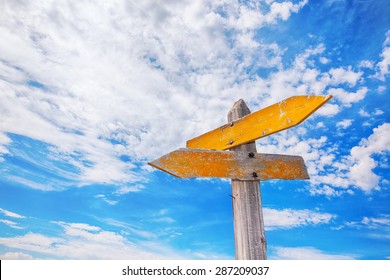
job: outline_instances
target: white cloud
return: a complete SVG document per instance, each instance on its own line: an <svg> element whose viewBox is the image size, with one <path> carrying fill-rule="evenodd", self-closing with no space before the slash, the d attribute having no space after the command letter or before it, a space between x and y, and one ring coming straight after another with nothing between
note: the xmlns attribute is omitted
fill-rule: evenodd
<svg viewBox="0 0 390 280"><path fill-rule="evenodd" d="M332 177L319 175L329 171L329 167L335 165L335 156L330 148L324 148L328 141L327 137L323 136L317 139L315 138L311 138L304 140L299 139L299 135L295 134L293 130L288 130L272 136L257 145L258 152L283 154L298 155L302 156L305 162L310 178L310 183L312 187L309 191L313 195L313 187L320 184L328 184L332 186L336 184L344 184L348 186L347 181L333 175Z"/></svg>
<svg viewBox="0 0 390 280"><path fill-rule="evenodd" d="M390 214L381 214L381 215L369 217L366 216L357 221L353 221L345 222L338 227L333 229L338 230L344 228L351 228L359 230L367 230L367 237L378 239L389 239L390 235Z"/></svg>
<svg viewBox="0 0 390 280"><path fill-rule="evenodd" d="M362 125L367 127L371 126L371 123L369 121L365 121L365 123L364 121Z"/></svg>
<svg viewBox="0 0 390 280"><path fill-rule="evenodd" d="M55 188L53 185L53 181L52 183L51 180L47 180L49 181L43 183L39 183L35 181L38 177L38 175L36 178L26 179L20 176L10 175L6 177L8 178L7 179L15 183L30 187L30 188L43 191L51 191L63 189L63 186Z"/></svg>
<svg viewBox="0 0 390 280"><path fill-rule="evenodd" d="M99 198L101 199L110 205L115 205L119 202L118 201L110 199L109 199L105 196L107 195L99 194L94 197Z"/></svg>
<svg viewBox="0 0 390 280"><path fill-rule="evenodd" d="M330 104L326 104L317 111L316 114L320 116L333 116L340 112L341 110L340 106L336 104L332 104L328 103Z"/></svg>
<svg viewBox="0 0 390 280"><path fill-rule="evenodd" d="M378 86L377 91L379 92L377 93L382 93L386 91L386 86Z"/></svg>
<svg viewBox="0 0 390 280"><path fill-rule="evenodd" d="M386 37L384 42L383 45L386 46L390 45L390 31L389 29L386 33Z"/></svg>
<svg viewBox="0 0 390 280"><path fill-rule="evenodd" d="M375 169L379 164L382 159L373 159L374 155L384 156L389 152L390 142L390 124L386 123L374 129L372 134L367 138L363 138L358 145L351 149L349 154L338 156L337 151L338 147L334 145L328 146L328 142L326 137L322 137L318 139L312 138L302 140L300 136L291 129L271 136L257 144L257 152L298 155L303 156L310 178L310 185L307 189L311 195L324 195L329 197L340 196L344 194L354 194L354 189L359 189L367 193L373 190L379 190L380 176L375 173ZM345 121L339 124L340 127L349 125L349 121Z"/></svg>
<svg viewBox="0 0 390 280"><path fill-rule="evenodd" d="M157 238L157 237L156 233L140 229L140 228L130 224L120 221L112 219L106 219L103 221L109 225L110 225L121 228L122 230L121 232L126 235L135 235L145 239L149 239L152 240Z"/></svg>
<svg viewBox="0 0 390 280"><path fill-rule="evenodd" d="M309 168L311 187L309 190L311 194L328 194L332 196L340 196L345 192L353 194L353 191L349 188L356 188L368 193L374 190L379 190L380 176L373 171L379 164L378 160L373 158L374 155L386 155L390 150L390 133L389 135L390 124L386 123L374 129L372 134L367 138L362 139L358 145L352 148L349 155L339 157L338 162L326 163L326 174L321 173L321 169L316 166ZM340 189L331 191L326 186ZM322 184L326 185L324 190ZM308 166L311 167L311 162Z"/></svg>
<svg viewBox="0 0 390 280"><path fill-rule="evenodd" d="M372 134L366 139L361 140L358 146L352 147L349 159L352 161L348 176L352 184L361 189L368 192L379 188L378 184L380 177L374 173L373 169L378 165L377 161L372 158L372 155L388 153L390 150L390 123L386 123L374 129Z"/></svg>
<svg viewBox="0 0 390 280"><path fill-rule="evenodd" d="M341 196L344 192L336 190L333 188L327 185L324 185L319 187L313 186L310 188L309 189L309 193L314 196L315 195L323 195L327 197L337 197ZM325 184L325 182L322 182L322 184ZM333 181L331 183L333 186Z"/></svg>
<svg viewBox="0 0 390 280"><path fill-rule="evenodd" d="M23 253L24 252L8 252L0 256L0 259L3 260L31 260L34 258L31 255Z"/></svg>
<svg viewBox="0 0 390 280"><path fill-rule="evenodd" d="M337 216L327 213L320 213L305 209L304 210L284 209L279 210L270 208L263 208L263 210L265 229L268 230L287 229L297 227L311 225L323 224L329 223L331 219L335 218Z"/></svg>
<svg viewBox="0 0 390 280"><path fill-rule="evenodd" d="M372 61L368 60L364 60L360 62L358 66L360 67L358 68L364 68L373 69L374 67L374 63Z"/></svg>
<svg viewBox="0 0 390 280"><path fill-rule="evenodd" d="M344 129L349 127L352 123L352 120L350 119L345 119L341 121L336 123L336 126L339 127L344 128Z"/></svg>
<svg viewBox="0 0 390 280"><path fill-rule="evenodd" d="M145 186L138 184L137 185L129 186L123 186L119 188L119 189L114 192L114 194L122 195L133 192L138 192L145 188Z"/></svg>
<svg viewBox="0 0 390 280"><path fill-rule="evenodd" d="M298 260L352 260L357 258L357 255L345 254L335 254L324 252L315 248L311 247L271 247L272 253L270 259Z"/></svg>
<svg viewBox="0 0 390 280"><path fill-rule="evenodd" d="M390 47L385 47L381 55L382 59L382 61L378 63L379 69L380 67L379 79L384 80L386 75L390 74L389 73L390 57Z"/></svg>
<svg viewBox="0 0 390 280"><path fill-rule="evenodd" d="M328 58L324 57L320 57L320 62L323 64L328 64L330 61Z"/></svg>
<svg viewBox="0 0 390 280"><path fill-rule="evenodd" d="M348 92L345 90L341 88L332 88L328 90L328 95L332 95L340 101L341 101L344 106L349 107L350 107L352 103L355 103L360 101L364 99L368 91L368 88L364 87L361 88L355 92Z"/></svg>
<svg viewBox="0 0 390 280"><path fill-rule="evenodd" d="M113 232L103 230L98 227L86 224L57 222L63 228L64 232L60 237L50 237L45 235L34 233L29 233L25 235L5 238L0 238L0 244L7 247L31 252L31 254L45 255L49 258L70 259L168 259L172 259L183 258L172 250L160 245L146 242L135 245L128 241L122 236Z"/></svg>
<svg viewBox="0 0 390 280"><path fill-rule="evenodd" d="M380 53L381 61L377 63L376 68L376 74L372 76L382 81L385 81L386 77L389 73L390 61L390 31L389 29L386 33L386 37L383 45L383 49L381 55Z"/></svg>
<svg viewBox="0 0 390 280"><path fill-rule="evenodd" d="M168 224L176 222L173 218L167 215L169 211L169 209L161 209L160 211L153 215L152 214L153 218L152 217L151 221L161 223L168 223ZM183 235L180 233L175 233L174 236L177 235Z"/></svg>
<svg viewBox="0 0 390 280"><path fill-rule="evenodd" d="M6 147L11 141L11 139L4 133L0 132L0 162L2 162L4 160L2 156L2 155L9 154L9 152L7 148Z"/></svg>
<svg viewBox="0 0 390 280"><path fill-rule="evenodd" d="M368 117L371 115L363 109L360 109L359 111L359 115L363 117Z"/></svg>
<svg viewBox="0 0 390 280"><path fill-rule="evenodd" d="M364 217L361 222L364 225L371 229L375 229L377 228L384 227L389 228L390 224L390 215L382 215L382 216L378 218L370 217Z"/></svg>
<svg viewBox="0 0 390 280"><path fill-rule="evenodd" d="M319 175L317 174L311 177L311 185L315 187L309 191L313 194L318 193L316 194L321 194L325 192L322 190L322 185L321 187L317 187L318 185L323 184L330 186L332 186L338 188L347 189L351 184L351 183L348 178L348 177L340 175L338 172L329 172L328 174L324 175ZM331 196L338 196L342 194L342 192L337 192L331 193L329 191L324 193L328 193L333 195Z"/></svg>
<svg viewBox="0 0 390 280"><path fill-rule="evenodd" d="M339 85L344 83L349 85L351 87L355 86L361 77L363 73L364 72L355 72L351 70L351 68L346 69L342 68L332 68L329 72L330 75L331 85Z"/></svg>
<svg viewBox="0 0 390 280"><path fill-rule="evenodd" d="M384 114L384 110L383 112L382 110L377 108L374 113L375 116L376 114L376 116Z"/></svg>
<svg viewBox="0 0 390 280"><path fill-rule="evenodd" d="M145 259L149 260L174 259L227 259L231 256L222 255L207 251L181 252L174 249L163 241L159 237L155 232L149 232L136 229L123 222L108 219L107 224L125 229L119 233L112 231L105 230L97 226L83 223L51 222L60 228L59 234L55 236L51 236L39 233L30 232L24 235L0 238L0 245L17 250L23 251L23 253L8 253L4 255L8 259L14 259L18 258L23 259L72 259L91 260L95 259L118 260L140 260ZM168 235L181 236L181 232L168 233ZM171 223L174 221L168 220L161 220L160 222ZM159 216L164 215L167 212L160 212Z"/></svg>
<svg viewBox="0 0 390 280"><path fill-rule="evenodd" d="M17 226L19 225L15 222L8 220L0 219L0 223L2 223L12 228L17 229L23 229L23 227Z"/></svg>
<svg viewBox="0 0 390 280"><path fill-rule="evenodd" d="M6 216L13 218L21 219L26 218L26 217L16 213L0 208L0 212L4 214Z"/></svg>
<svg viewBox="0 0 390 280"><path fill-rule="evenodd" d="M292 13L296 13L303 7L307 4L308 0L304 0L296 4L294 4L288 1L284 2L277 2L267 3L269 6L269 12L265 14L262 13L259 5L243 5L233 1L224 1L225 6L227 4L229 5L224 9L228 11L227 19L228 19L229 26L239 30L247 30L256 29L263 26L267 24L273 24L280 20L287 20Z"/></svg>
<svg viewBox="0 0 390 280"><path fill-rule="evenodd" d="M277 19L287 20L290 16L292 12L297 12L304 6L308 3L308 0L303 0L305 1L302 1L297 4L293 4L290 2L284 2L280 3L278 2L274 2L271 4L270 11L266 16L266 22L274 23Z"/></svg>
<svg viewBox="0 0 390 280"><path fill-rule="evenodd" d="M260 79L248 79L247 67L280 67L280 56L282 52L276 44L264 44L255 40L255 31L265 25L288 19L292 13L296 13L306 4L307 0L294 4L287 2L269 3L269 13L263 14L261 8L253 8L250 3L239 3L235 1L210 2L206 1L169 1L156 3L150 0L137 3L119 0L109 2L101 1L66 2L44 1L31 4L13 1L2 3L2 18L0 54L0 108L3 117L0 126L0 153L7 153L6 146L10 144L4 133L20 134L49 144L52 156L73 165L77 171L67 175L79 185L95 183L115 183L122 186L131 183L142 183L145 177L136 170L139 162L144 162L183 145L185 141L224 122L226 113L239 93L243 98L255 96L261 99L258 86L265 82ZM45 187L25 179L26 185L43 190L62 189L67 186L56 183ZM232 30L238 36L227 36ZM122 160L120 156L127 156L130 160Z"/></svg>
<svg viewBox="0 0 390 280"><path fill-rule="evenodd" d="M151 220L154 222L163 223L173 223L176 221L173 218L169 217L161 217L157 218Z"/></svg>
<svg viewBox="0 0 390 280"><path fill-rule="evenodd" d="M264 93L269 95L267 99L262 98L259 102L263 104L268 105L282 100L290 95L312 94L317 95L326 94L335 96L332 103L328 103L323 106L316 112L315 116L333 116L339 113L345 107L349 107L353 104L363 100L366 96L368 91L368 87L361 87L354 92L343 88L348 87L355 87L365 80L362 79L363 73L362 71L357 72L353 71L351 66L337 68L333 68L328 71L321 72L319 69L314 67L315 58L324 53L325 47L322 43L317 46L309 48L302 53L296 56L294 63L288 68L282 68L278 71L271 74L265 82L265 89Z"/></svg>
<svg viewBox="0 0 390 280"><path fill-rule="evenodd" d="M379 234L371 233L373 234L368 234L368 237L370 237L374 239L390 239L390 233L388 234Z"/></svg>

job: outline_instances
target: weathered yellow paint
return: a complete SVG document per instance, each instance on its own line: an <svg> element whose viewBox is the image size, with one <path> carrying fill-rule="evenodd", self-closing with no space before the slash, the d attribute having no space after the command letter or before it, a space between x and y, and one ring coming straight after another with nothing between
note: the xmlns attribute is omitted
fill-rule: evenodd
<svg viewBox="0 0 390 280"><path fill-rule="evenodd" d="M332 96L308 96L294 96L275 104L255 112L228 124L222 126L188 141L187 142L187 148L222 150L229 149L241 145L286 129L297 125L303 121L314 112L332 98Z"/></svg>
<svg viewBox="0 0 390 280"><path fill-rule="evenodd" d="M231 178L245 180L259 180L282 179L288 180L293 179L309 179L309 177L302 157L298 156L276 155L254 153L250 155L244 152L218 151L195 149L179 149L149 163L152 166L163 171L180 178L212 177L219 178Z"/></svg>

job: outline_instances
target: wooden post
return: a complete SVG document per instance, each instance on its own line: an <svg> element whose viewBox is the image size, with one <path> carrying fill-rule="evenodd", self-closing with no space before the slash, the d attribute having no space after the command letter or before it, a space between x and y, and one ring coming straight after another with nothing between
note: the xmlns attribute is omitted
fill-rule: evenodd
<svg viewBox="0 0 390 280"><path fill-rule="evenodd" d="M260 189L260 180L242 180L232 179L232 196L234 227L234 233L236 257L237 260L266 260L266 241L265 236ZM241 99L235 103L228 114L228 122L234 124L232 122L246 115L250 114L250 110L242 99ZM241 145L231 149L233 151L248 152L248 160L250 160L249 153L256 153L256 146L254 141L250 143Z"/></svg>

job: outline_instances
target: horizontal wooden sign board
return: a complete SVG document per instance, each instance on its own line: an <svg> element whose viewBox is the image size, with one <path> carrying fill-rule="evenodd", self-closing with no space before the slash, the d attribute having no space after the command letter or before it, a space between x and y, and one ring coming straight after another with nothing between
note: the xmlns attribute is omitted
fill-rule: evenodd
<svg viewBox="0 0 390 280"><path fill-rule="evenodd" d="M246 180L261 180L282 179L286 180L297 179L310 179L302 157L296 156L239 152L207 150L197 149L179 149L148 163L152 166L179 178L194 178L203 177L228 178Z"/></svg>
<svg viewBox="0 0 390 280"><path fill-rule="evenodd" d="M325 96L317 96L306 95L302 96L294 96L275 104L245 116L235 121L187 141L187 148L200 149L225 150L238 146L289 128L297 125L303 121L314 112L333 97L329 95Z"/></svg>

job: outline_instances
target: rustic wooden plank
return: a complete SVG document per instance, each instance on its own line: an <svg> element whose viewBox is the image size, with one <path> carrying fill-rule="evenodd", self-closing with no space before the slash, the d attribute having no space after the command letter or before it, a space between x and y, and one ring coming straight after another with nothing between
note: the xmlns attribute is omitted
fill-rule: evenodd
<svg viewBox="0 0 390 280"><path fill-rule="evenodd" d="M286 180L301 179L309 179L309 177L302 157L298 156L250 153L248 152L219 151L195 149L179 149L148 163L152 166L177 177L182 178L214 177L217 178L232 178L244 180L261 180L282 179Z"/></svg>
<svg viewBox="0 0 390 280"><path fill-rule="evenodd" d="M263 260L267 259L266 250L266 241L264 227L262 208L262 204L259 181L245 181L232 179L232 202L234 226L234 234L236 259L241 260ZM232 122L246 115L250 114L250 111L243 100L239 100L234 105L228 114L228 122ZM256 147L254 142L253 142L233 148L232 150L236 152L252 153L256 153Z"/></svg>
<svg viewBox="0 0 390 280"><path fill-rule="evenodd" d="M299 124L332 98L332 96L313 96L305 95L303 96L294 96L248 115L235 119L220 127L204 134L187 141L186 148L192 148L222 150L230 149L239 145L251 142L255 140L289 128Z"/></svg>

